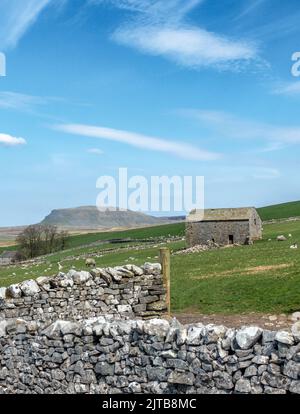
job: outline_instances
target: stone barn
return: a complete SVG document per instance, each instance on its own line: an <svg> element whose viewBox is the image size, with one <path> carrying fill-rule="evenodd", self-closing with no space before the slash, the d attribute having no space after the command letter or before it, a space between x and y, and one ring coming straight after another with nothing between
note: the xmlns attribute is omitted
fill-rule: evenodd
<svg viewBox="0 0 300 414"><path fill-rule="evenodd" d="M0 265L9 265L14 263L17 261L17 257L18 253L15 251L4 251L0 256Z"/></svg>
<svg viewBox="0 0 300 414"><path fill-rule="evenodd" d="M262 221L256 209L251 207L251 208L210 209L202 211L196 210L192 211L187 218L186 229L186 238L188 247L206 244L213 242L221 245L236 244L248 244L254 241L262 238Z"/></svg>

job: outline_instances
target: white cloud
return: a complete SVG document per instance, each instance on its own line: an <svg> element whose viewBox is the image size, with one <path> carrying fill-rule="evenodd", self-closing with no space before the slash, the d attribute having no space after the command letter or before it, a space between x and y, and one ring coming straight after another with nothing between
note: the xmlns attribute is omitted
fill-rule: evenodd
<svg viewBox="0 0 300 414"><path fill-rule="evenodd" d="M33 24L41 11L49 4L51 0L1 0L0 7L0 48L4 50L9 47L14 47L32 24Z"/></svg>
<svg viewBox="0 0 300 414"><path fill-rule="evenodd" d="M293 82L287 83L274 87L274 88L272 92L275 94L281 95L292 96L300 95L300 81L297 81Z"/></svg>
<svg viewBox="0 0 300 414"><path fill-rule="evenodd" d="M89 148L87 152L91 154L102 155L105 153L100 149L98 148Z"/></svg>
<svg viewBox="0 0 300 414"><path fill-rule="evenodd" d="M59 7L65 4L66 0L1 0L0 5L0 49L5 50L11 47L15 47L19 41L30 27L34 24L41 12L49 5L54 5Z"/></svg>
<svg viewBox="0 0 300 414"><path fill-rule="evenodd" d="M24 138L20 138L9 135L8 134L0 133L0 145L9 146L13 147L14 146L24 145L26 144L26 140Z"/></svg>
<svg viewBox="0 0 300 414"><path fill-rule="evenodd" d="M219 69L226 69L239 70L243 65L253 61L259 61L257 47L253 42L240 39L232 39L221 34L208 31L201 27L196 27L186 22L186 14L205 0L168 0L168 2L161 0L152 1L148 0L124 0L120 1L112 0L91 0L89 4L97 4L110 3L119 8L130 10L135 13L133 22L126 22L113 33L112 38L117 43L135 48L142 52L156 56L162 56L180 65L190 68L196 69L209 66Z"/></svg>
<svg viewBox="0 0 300 414"><path fill-rule="evenodd" d="M252 176L254 179L263 180L269 180L276 179L282 176L279 170L275 168L268 168L264 167L262 168L257 168L252 172Z"/></svg>
<svg viewBox="0 0 300 414"><path fill-rule="evenodd" d="M236 68L236 63L242 61L248 61L255 58L257 52L255 46L245 42L239 41L233 41L223 36L217 35L208 31L190 26L186 27L165 27L144 25L146 26L126 27L117 30L112 37L118 42L125 45L134 47L144 52L154 55L158 55L166 57L178 64L192 68L196 68L208 66L215 66L219 68Z"/></svg>
<svg viewBox="0 0 300 414"><path fill-rule="evenodd" d="M269 0L252 0L252 2L247 2L247 4L241 12L234 20L238 20L245 17L248 17L248 15L256 11L268 1Z"/></svg>
<svg viewBox="0 0 300 414"><path fill-rule="evenodd" d="M273 180L277 179L281 177L281 172L277 168L267 167L262 167L255 165L238 165L233 166L222 166L222 168L215 169L212 175L207 180L208 183L221 184L239 183L243 183L250 182L254 180Z"/></svg>
<svg viewBox="0 0 300 414"><path fill-rule="evenodd" d="M240 118L225 112L202 110L184 110L179 113L194 118L218 133L221 136L225 136L229 138L240 139L255 139L263 141L271 141L273 147L268 147L268 150L276 150L282 148L281 144L300 144L300 125L291 126L289 125L277 125L266 123L261 123Z"/></svg>
<svg viewBox="0 0 300 414"><path fill-rule="evenodd" d="M40 97L23 94L9 91L2 91L4 92L0 92L0 108L8 109L29 110L33 107L32 106L44 104L46 103L46 99Z"/></svg>
<svg viewBox="0 0 300 414"><path fill-rule="evenodd" d="M138 148L147 150L164 152L183 158L191 160L204 160L206 161L220 159L220 154L219 154L201 149L190 144L186 144L181 142L176 142L126 131L102 127L77 124L67 124L65 125L58 125L54 127L57 130L72 134L109 140L132 146Z"/></svg>

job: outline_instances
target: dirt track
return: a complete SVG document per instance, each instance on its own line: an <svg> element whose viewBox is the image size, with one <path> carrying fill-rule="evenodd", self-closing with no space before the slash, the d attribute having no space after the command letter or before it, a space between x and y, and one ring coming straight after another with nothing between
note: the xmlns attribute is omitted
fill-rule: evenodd
<svg viewBox="0 0 300 414"><path fill-rule="evenodd" d="M176 317L181 323L185 324L200 323L207 324L224 325L229 328L237 328L246 325L258 326L264 329L275 330L289 329L294 323L290 320L288 315L280 314L282 315L274 315L268 314L264 315L251 313L246 315L221 315L219 314L205 315L193 313L194 314L186 313L172 314L172 316Z"/></svg>

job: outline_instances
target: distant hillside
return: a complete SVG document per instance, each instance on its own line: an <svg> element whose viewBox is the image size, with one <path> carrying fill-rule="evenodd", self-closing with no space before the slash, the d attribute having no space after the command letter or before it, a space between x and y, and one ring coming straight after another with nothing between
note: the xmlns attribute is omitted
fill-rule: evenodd
<svg viewBox="0 0 300 414"><path fill-rule="evenodd" d="M54 210L43 220L41 224L49 224L67 228L85 229L125 227L136 227L146 225L152 225L168 223L170 221L166 218L162 218L150 216L142 213L130 211L106 211L100 212L95 206L85 206L87 207L82 207L66 209L60 209Z"/></svg>
<svg viewBox="0 0 300 414"><path fill-rule="evenodd" d="M259 208L258 211L263 221L278 219L282 219L294 217L300 217L300 201L295 201L297 202L292 202L275 205Z"/></svg>

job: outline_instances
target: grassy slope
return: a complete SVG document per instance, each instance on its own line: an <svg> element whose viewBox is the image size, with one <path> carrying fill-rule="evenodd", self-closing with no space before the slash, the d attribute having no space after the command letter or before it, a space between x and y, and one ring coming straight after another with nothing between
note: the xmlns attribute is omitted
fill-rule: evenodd
<svg viewBox="0 0 300 414"><path fill-rule="evenodd" d="M82 235L71 236L68 243L69 247L76 247L91 243L97 242L97 241L114 239L125 238L138 239L155 238L163 236L175 236L180 235L184 236L185 224L183 223L177 223L175 224L161 225L129 230L97 233L90 233Z"/></svg>
<svg viewBox="0 0 300 414"><path fill-rule="evenodd" d="M293 202L269 206L258 209L258 211L263 221L264 220L281 219L293 217L299 217L300 215L300 201L295 201L297 202Z"/></svg>
<svg viewBox="0 0 300 414"><path fill-rule="evenodd" d="M203 313L214 313L233 314L255 312L272 312L276 313L289 312L300 309L300 250L291 250L289 244L300 241L300 221L265 225L264 240L258 242L253 246L244 246L211 251L188 255L172 256L172 277L171 284L172 310L178 312L191 310ZM86 248L79 247L73 249L71 253L76 257L69 258L70 252L59 253L47 258L47 262L24 269L17 268L6 268L0 269L0 286L18 282L18 281L43 275L57 274L57 262L60 260L66 271L75 265L77 269L84 269L84 258L76 256L98 252L100 257L95 258L98 266L104 267L129 263L142 264L146 261L157 261L160 244L137 252L132 246L123 246L122 251L101 254L103 249L119 247L114 245L105 245ZM247 273L247 269L259 266L278 266L287 264L287 268L262 269L257 273ZM286 242L279 243L275 239L278 234L290 234L294 235L292 239ZM183 226L176 224L165 233L182 235ZM140 237L145 238L146 232L150 238L159 230L148 229L138 230ZM172 249L176 250L184 246L184 241L166 244ZM162 226L160 232L167 230L166 226ZM272 237L272 241L267 240Z"/></svg>
<svg viewBox="0 0 300 414"><path fill-rule="evenodd" d="M105 240L125 238L138 239L155 238L163 236L175 236L179 235L184 236L185 228L185 223L174 223L176 224L171 224L154 226L129 230L117 231L90 233L83 234L70 236L68 240L68 248L74 248ZM11 246L7 247L0 247L0 253L7 250L16 250L18 246Z"/></svg>
<svg viewBox="0 0 300 414"><path fill-rule="evenodd" d="M300 250L290 250L290 243L300 241L300 222L266 225L264 239L253 246L245 246L208 252L201 254L188 256L183 260L179 257L174 257L172 264L173 274L172 291L173 309L178 311L191 308L204 313L221 313L276 312L289 312L300 309ZM280 265L288 265L288 268L280 268L247 274L244 269L254 268L258 266L277 266ZM274 240L277 235L292 233L293 237L290 241L281 243ZM267 241L270 237L273 241Z"/></svg>

